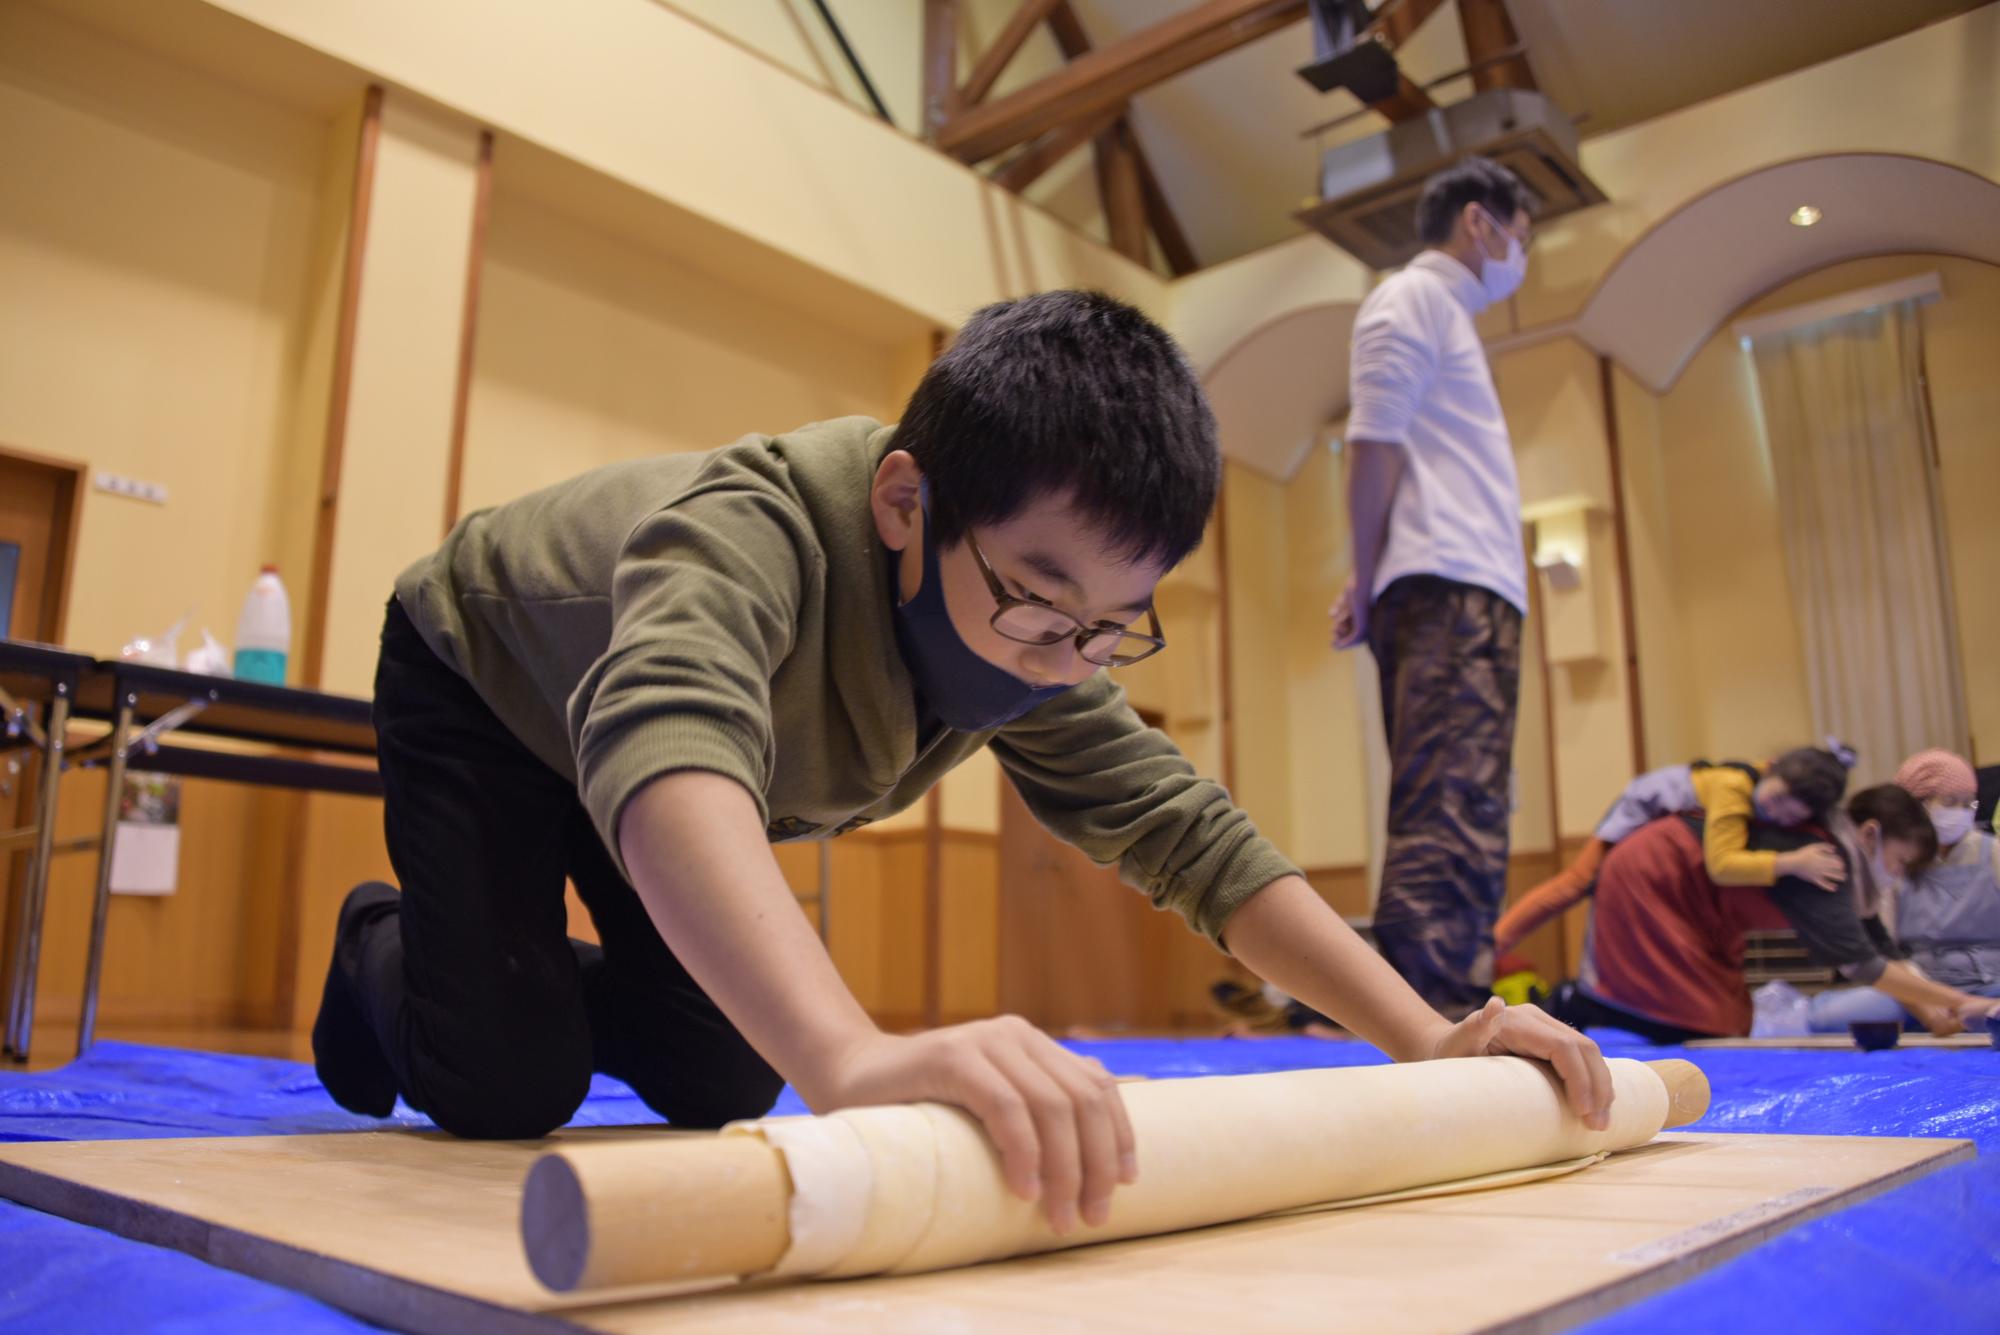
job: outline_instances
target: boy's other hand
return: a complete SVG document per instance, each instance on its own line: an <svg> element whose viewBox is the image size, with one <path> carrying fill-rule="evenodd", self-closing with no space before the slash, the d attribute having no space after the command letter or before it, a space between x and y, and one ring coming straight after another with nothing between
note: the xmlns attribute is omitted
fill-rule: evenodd
<svg viewBox="0 0 2000 1335"><path fill-rule="evenodd" d="M1449 1029L1439 1039L1432 1055L1435 1059L1487 1055L1516 1055L1551 1062L1562 1080L1571 1109L1593 1130L1606 1130L1614 1094L1611 1076L1596 1042L1532 1005L1508 1006L1496 996L1482 1008Z"/></svg>
<svg viewBox="0 0 2000 1335"><path fill-rule="evenodd" d="M1365 602L1356 597L1356 577L1350 576L1344 590L1328 612L1332 623L1332 647L1338 651L1355 647L1366 638L1368 608Z"/></svg>
<svg viewBox="0 0 2000 1335"><path fill-rule="evenodd" d="M1778 855L1776 869L1780 877L1796 878L1824 891L1836 891L1845 883L1846 869L1841 856L1831 844L1816 843L1794 851Z"/></svg>
<svg viewBox="0 0 2000 1335"><path fill-rule="evenodd" d="M953 1104L977 1117L999 1150L1009 1188L1026 1201L1040 1200L1050 1225L1060 1234L1075 1228L1079 1217L1093 1227L1107 1221L1113 1187L1137 1180L1135 1140L1115 1078L1097 1061L1072 1054L1020 1017L1004 1016L906 1036L872 1034L839 1056L813 1090L801 1090L816 1113L848 1107L930 1101Z"/></svg>

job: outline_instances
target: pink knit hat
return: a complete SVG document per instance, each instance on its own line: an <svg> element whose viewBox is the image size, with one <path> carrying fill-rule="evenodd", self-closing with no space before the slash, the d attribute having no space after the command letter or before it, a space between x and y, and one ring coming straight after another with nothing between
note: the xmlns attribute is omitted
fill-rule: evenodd
<svg viewBox="0 0 2000 1335"><path fill-rule="evenodd" d="M1971 793L1977 790L1977 780L1971 765L1955 753L1942 749L1929 749L1910 756L1897 771L1894 782L1921 801L1927 801L1945 793Z"/></svg>

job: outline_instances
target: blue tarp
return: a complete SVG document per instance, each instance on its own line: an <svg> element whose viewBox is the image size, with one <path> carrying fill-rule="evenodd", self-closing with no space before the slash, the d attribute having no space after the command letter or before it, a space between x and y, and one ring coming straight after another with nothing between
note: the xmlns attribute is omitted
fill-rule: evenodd
<svg viewBox="0 0 2000 1335"><path fill-rule="evenodd" d="M1883 1053L1704 1050L1684 1053L1708 1072L1715 1095L1710 1115L1697 1128L1715 1131L1946 1136L1974 1139L1981 1157L1787 1233L1727 1265L1585 1328L1597 1335L1661 1329L1731 1330L1752 1322L1773 1329L2000 1331L2000 1053L1901 1049ZM162 1332L364 1331L370 1326L313 1300L158 1249L0 1201L0 1330ZM307 1065L106 1042L69 1067L34 1075L0 1073L0 1141L323 1132L384 1126L333 1107ZM1072 1043L1117 1073L1159 1077L1373 1063L1383 1059L1367 1047L1301 1038L1251 1040L1112 1040ZM613 1125L656 1120L623 1084L599 1078L577 1124ZM1610 1032L1599 1040L1638 1056L1675 1055L1676 1049L1634 1049ZM425 1120L400 1108L395 1122L422 1126ZM779 1111L801 1110L788 1092Z"/></svg>

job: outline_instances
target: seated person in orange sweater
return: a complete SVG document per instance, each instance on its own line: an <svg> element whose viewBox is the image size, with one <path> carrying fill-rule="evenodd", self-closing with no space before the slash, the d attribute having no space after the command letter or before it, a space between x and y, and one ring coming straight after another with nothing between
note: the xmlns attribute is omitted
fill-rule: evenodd
<svg viewBox="0 0 2000 1335"><path fill-rule="evenodd" d="M1698 815L1657 819L1618 843L1603 861L1580 976L1560 988L1546 1010L1576 1027L1619 1027L1662 1043L1749 1034L1753 1010L1743 977L1744 937L1751 930L1793 928L1814 960L1833 966L1849 981L1867 983L1934 1020L1939 1032L1954 1032L1965 1018L1988 1013L2000 1004L1928 980L1904 961L1885 959L1861 922L1854 895L1844 892L1845 864L1831 889L1782 873L1769 885L1726 884L1710 873L1704 846L1715 834ZM1936 838L1915 801L1891 784L1858 793L1848 809L1855 823L1893 829L1915 859L1934 855ZM1748 828L1736 853L1766 867L1829 833L1816 823L1788 830L1761 823Z"/></svg>
<svg viewBox="0 0 2000 1335"><path fill-rule="evenodd" d="M1717 764L1701 761L1654 770L1634 780L1618 798L1573 862L1556 876L1531 890L1504 913L1495 928L1494 956L1512 951L1525 937L1590 894L1605 856L1614 845L1661 816L1700 811L1707 818L1704 852L1709 874L1721 885L1767 886L1788 875L1825 889L1841 882L1843 866L1837 849L1821 840L1784 853L1748 849L1748 834L1752 818L1782 829L1820 820L1835 807L1845 789L1854 754L1807 747L1788 751L1761 771L1739 761Z"/></svg>

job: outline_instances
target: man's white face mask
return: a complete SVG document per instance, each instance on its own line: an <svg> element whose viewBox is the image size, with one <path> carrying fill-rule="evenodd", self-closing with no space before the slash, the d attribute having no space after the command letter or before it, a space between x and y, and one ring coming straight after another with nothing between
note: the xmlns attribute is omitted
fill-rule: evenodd
<svg viewBox="0 0 2000 1335"><path fill-rule="evenodd" d="M1485 256L1480 278L1489 302L1504 301L1518 290L1524 281L1527 268L1526 252L1519 239L1482 206L1479 211L1499 233L1506 238L1507 250L1502 258L1496 259L1489 255Z"/></svg>

